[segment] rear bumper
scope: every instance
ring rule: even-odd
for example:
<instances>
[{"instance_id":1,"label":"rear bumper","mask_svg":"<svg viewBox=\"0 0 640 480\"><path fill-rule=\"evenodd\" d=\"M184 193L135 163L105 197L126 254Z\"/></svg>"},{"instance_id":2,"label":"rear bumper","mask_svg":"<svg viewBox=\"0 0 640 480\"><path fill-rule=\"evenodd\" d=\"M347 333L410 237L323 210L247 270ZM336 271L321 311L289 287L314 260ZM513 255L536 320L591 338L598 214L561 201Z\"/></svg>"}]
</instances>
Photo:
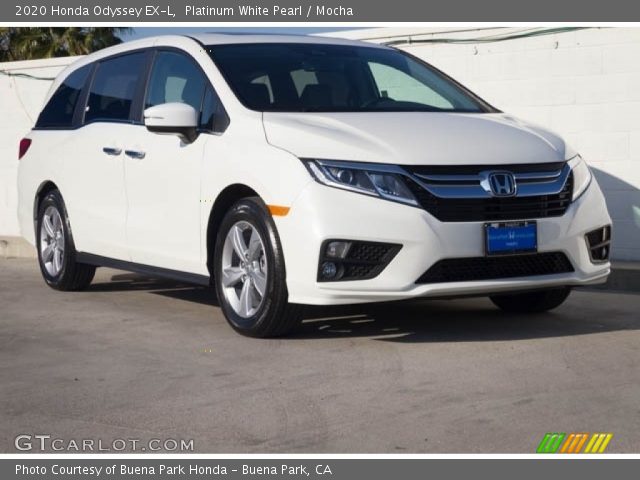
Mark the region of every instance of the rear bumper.
<instances>
[{"instance_id":1,"label":"rear bumper","mask_svg":"<svg viewBox=\"0 0 640 480\"><path fill-rule=\"evenodd\" d=\"M309 184L294 203L288 216L275 218L285 255L289 300L295 303L329 305L383 301L433 296L437 297L475 295L568 285L583 285L605 282L610 270L609 263L595 264L591 262L584 236L587 232L611 223L603 196L597 184L594 180L590 187L561 217L538 219L538 251L543 252L564 252L575 270L570 273L492 280L422 284L416 284L417 279L440 259L478 257L484 256L484 224L480 222L440 222L421 209L328 187L315 183ZM348 239L402 244L402 248L387 267L377 277L367 280L332 282L317 282L317 275L320 246L326 239Z\"/></svg>"}]
</instances>

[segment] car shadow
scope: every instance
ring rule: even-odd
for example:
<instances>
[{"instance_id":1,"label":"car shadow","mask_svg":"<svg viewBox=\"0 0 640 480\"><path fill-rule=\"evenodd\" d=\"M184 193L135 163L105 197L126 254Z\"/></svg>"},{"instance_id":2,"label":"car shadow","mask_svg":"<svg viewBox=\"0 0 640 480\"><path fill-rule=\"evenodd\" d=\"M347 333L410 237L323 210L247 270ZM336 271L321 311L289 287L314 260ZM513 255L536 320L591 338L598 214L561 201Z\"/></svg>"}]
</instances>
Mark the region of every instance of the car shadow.
<instances>
[{"instance_id":1,"label":"car shadow","mask_svg":"<svg viewBox=\"0 0 640 480\"><path fill-rule=\"evenodd\" d=\"M498 309L487 299L417 300L358 305L322 307L304 307L303 321L299 328L283 340L290 341L312 339L327 339L368 337L380 341L407 343L507 341L582 335L615 331L640 329L640 317L629 315L611 315L610 292L593 292L602 296L602 301L597 303L584 315L586 309L576 309L567 304L554 311L541 314L517 315L506 313ZM111 276L111 281L93 284L86 290L94 292L143 291L175 299L217 307L219 305L213 288L196 286L184 283L129 273L122 273ZM636 302L640 305L640 296L626 296L629 302Z\"/></svg>"},{"instance_id":2,"label":"car shadow","mask_svg":"<svg viewBox=\"0 0 640 480\"><path fill-rule=\"evenodd\" d=\"M339 308L334 307L310 308L301 326L290 338L316 338L371 337L381 341L405 343L427 343L509 341L582 335L615 331L640 329L640 318L630 315L612 316L605 297L600 309L590 309L588 316L571 308L568 304L553 311L539 314L516 315L500 311L486 298L447 300L418 300ZM599 295L608 296L608 292Z\"/></svg>"},{"instance_id":3,"label":"car shadow","mask_svg":"<svg viewBox=\"0 0 640 480\"><path fill-rule=\"evenodd\" d=\"M155 294L191 302L218 307L219 305L215 291L212 287L199 286L188 283L178 282L173 280L132 273L112 274L110 281L94 282L85 291L92 292L144 291Z\"/></svg>"}]
</instances>

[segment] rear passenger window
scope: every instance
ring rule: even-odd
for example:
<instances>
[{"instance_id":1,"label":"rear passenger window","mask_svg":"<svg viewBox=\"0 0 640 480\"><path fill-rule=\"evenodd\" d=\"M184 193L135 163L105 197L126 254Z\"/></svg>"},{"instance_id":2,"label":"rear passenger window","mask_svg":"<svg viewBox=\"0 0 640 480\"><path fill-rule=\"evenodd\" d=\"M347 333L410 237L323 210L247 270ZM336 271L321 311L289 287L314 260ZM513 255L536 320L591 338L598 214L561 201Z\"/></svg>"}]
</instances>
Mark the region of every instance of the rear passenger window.
<instances>
[{"instance_id":1,"label":"rear passenger window","mask_svg":"<svg viewBox=\"0 0 640 480\"><path fill-rule=\"evenodd\" d=\"M185 103L192 106L196 111L200 112L205 86L207 81L204 75L193 60L182 54L176 52L162 51L156 55L153 67L144 108L171 102Z\"/></svg>"},{"instance_id":2,"label":"rear passenger window","mask_svg":"<svg viewBox=\"0 0 640 480\"><path fill-rule=\"evenodd\" d=\"M145 54L141 52L108 59L99 63L91 86L85 117L85 123L102 120L109 121L124 121L129 120L132 106L137 87L142 78L145 63L144 58Z\"/></svg>"},{"instance_id":3,"label":"rear passenger window","mask_svg":"<svg viewBox=\"0 0 640 480\"><path fill-rule=\"evenodd\" d=\"M72 72L57 89L40 114L36 124L36 128L72 128L74 114L77 102L91 69L91 65L87 65Z\"/></svg>"}]
</instances>

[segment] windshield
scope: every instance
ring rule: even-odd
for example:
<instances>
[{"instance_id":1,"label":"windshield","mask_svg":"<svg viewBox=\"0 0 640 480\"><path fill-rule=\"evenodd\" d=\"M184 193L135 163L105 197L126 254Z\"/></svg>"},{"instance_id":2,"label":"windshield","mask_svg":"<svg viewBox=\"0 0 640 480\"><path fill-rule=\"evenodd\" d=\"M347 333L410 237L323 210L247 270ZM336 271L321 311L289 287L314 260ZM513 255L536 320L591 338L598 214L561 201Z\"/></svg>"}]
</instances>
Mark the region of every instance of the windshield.
<instances>
[{"instance_id":1,"label":"windshield","mask_svg":"<svg viewBox=\"0 0 640 480\"><path fill-rule=\"evenodd\" d=\"M426 111L481 113L491 111L491 107L437 70L398 50L369 47L300 43L295 44L277 43L235 44L208 46L209 53L236 95L247 108L259 111L313 112Z\"/></svg>"}]
</instances>

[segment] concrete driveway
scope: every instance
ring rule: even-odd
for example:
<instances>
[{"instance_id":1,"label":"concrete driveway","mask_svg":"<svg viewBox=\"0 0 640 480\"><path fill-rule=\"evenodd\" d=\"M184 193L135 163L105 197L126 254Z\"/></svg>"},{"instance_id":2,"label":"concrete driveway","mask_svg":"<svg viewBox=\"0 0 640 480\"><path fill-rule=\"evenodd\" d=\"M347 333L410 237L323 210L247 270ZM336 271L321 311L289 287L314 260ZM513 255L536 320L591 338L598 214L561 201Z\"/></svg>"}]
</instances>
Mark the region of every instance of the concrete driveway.
<instances>
[{"instance_id":1,"label":"concrete driveway","mask_svg":"<svg viewBox=\"0 0 640 480\"><path fill-rule=\"evenodd\" d=\"M65 440L95 439L109 444L115 439L192 439L195 452L389 452L534 452L545 432L613 432L608 452L640 452L640 295L590 291L575 291L567 303L552 314L516 317L501 313L486 299L390 304L366 308L314 309L296 336L277 340L257 340L240 337L227 326L210 290L101 268L89 290L77 293L57 293L44 285L34 260L0 260L0 452L15 452L14 438L21 434L47 434Z\"/></svg>"}]
</instances>

